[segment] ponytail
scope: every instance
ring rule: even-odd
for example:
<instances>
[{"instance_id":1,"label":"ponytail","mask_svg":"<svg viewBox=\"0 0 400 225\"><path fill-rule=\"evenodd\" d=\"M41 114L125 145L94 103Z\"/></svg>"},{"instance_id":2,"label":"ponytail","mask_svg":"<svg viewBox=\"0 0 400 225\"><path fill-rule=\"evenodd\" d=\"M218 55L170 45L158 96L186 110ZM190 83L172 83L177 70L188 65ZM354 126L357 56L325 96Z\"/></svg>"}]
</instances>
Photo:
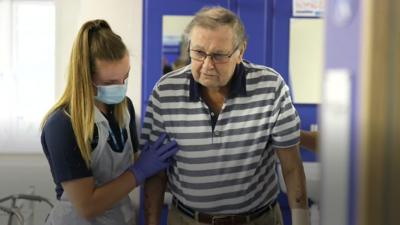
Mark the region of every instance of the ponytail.
<instances>
[{"instance_id":1,"label":"ponytail","mask_svg":"<svg viewBox=\"0 0 400 225\"><path fill-rule=\"evenodd\" d=\"M74 42L71 53L68 71L68 79L66 87L61 97L45 116L42 123L42 129L51 114L58 109L63 109L70 118L77 144L82 156L85 161L87 166L90 167L91 155L92 150L91 146L94 130L94 97L95 95L92 81L92 77L96 70L96 60L117 61L122 59L127 53L127 49L120 36L114 33L108 23L104 20L91 20L82 25ZM116 119L120 126L123 126L124 109L127 107L125 100L114 107L114 112Z\"/></svg>"}]
</instances>

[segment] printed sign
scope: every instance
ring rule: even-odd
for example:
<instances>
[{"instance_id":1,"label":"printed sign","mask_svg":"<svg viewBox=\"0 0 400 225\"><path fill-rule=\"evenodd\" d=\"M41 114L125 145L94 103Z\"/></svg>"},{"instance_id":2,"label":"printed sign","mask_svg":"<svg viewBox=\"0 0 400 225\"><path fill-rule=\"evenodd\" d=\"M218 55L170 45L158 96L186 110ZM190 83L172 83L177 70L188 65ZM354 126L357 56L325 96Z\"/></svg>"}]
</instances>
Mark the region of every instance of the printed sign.
<instances>
[{"instance_id":1,"label":"printed sign","mask_svg":"<svg viewBox=\"0 0 400 225\"><path fill-rule=\"evenodd\" d=\"M323 15L325 4L325 0L293 0L293 16L296 17L320 17Z\"/></svg>"}]
</instances>

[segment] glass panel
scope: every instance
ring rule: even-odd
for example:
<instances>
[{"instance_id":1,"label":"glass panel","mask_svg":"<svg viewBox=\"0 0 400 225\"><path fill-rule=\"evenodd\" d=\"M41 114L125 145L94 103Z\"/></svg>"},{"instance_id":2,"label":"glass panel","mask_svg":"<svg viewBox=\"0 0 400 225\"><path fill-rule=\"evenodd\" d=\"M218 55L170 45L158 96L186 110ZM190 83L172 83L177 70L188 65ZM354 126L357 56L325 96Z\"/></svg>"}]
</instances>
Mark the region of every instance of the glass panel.
<instances>
[{"instance_id":1,"label":"glass panel","mask_svg":"<svg viewBox=\"0 0 400 225\"><path fill-rule=\"evenodd\" d=\"M189 63L189 58L187 50L187 44L184 35L184 31L186 27L189 23L193 16L185 16L167 15L163 15L162 44L162 52L163 60L162 58L163 66L163 74L176 69L183 67Z\"/></svg>"},{"instance_id":2,"label":"glass panel","mask_svg":"<svg viewBox=\"0 0 400 225\"><path fill-rule=\"evenodd\" d=\"M37 152L41 151L40 142L40 122L46 112L54 101L55 29L55 9L53 1L12 1L8 8L2 8L1 11L9 11L9 15L7 22L3 22L1 30L5 30L1 44L10 46L7 51L3 56L8 63L2 64L0 80L0 100L2 107L0 114L0 152ZM1 4L2 7L7 5Z\"/></svg>"}]
</instances>

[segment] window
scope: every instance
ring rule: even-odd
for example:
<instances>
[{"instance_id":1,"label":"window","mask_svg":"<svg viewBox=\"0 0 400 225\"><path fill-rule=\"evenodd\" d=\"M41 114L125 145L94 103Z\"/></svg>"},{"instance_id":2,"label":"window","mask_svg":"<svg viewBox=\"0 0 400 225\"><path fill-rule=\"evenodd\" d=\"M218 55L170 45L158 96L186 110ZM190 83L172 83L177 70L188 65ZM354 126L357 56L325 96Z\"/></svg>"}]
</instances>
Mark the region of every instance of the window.
<instances>
[{"instance_id":1,"label":"window","mask_svg":"<svg viewBox=\"0 0 400 225\"><path fill-rule=\"evenodd\" d=\"M55 79L54 75L55 67L55 9L54 0L0 0L0 121L0 153L32 153L41 151L40 140L40 124L44 115L54 102L54 86Z\"/></svg>"}]
</instances>

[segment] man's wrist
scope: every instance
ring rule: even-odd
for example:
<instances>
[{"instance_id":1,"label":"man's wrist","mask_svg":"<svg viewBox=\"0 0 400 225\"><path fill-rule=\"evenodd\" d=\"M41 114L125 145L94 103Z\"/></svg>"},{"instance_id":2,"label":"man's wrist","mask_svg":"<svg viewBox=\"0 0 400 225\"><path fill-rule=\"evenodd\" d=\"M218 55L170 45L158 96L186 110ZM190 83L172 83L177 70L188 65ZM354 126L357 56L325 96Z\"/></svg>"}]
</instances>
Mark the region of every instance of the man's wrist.
<instances>
[{"instance_id":1,"label":"man's wrist","mask_svg":"<svg viewBox=\"0 0 400 225\"><path fill-rule=\"evenodd\" d=\"M292 220L292 225L310 225L310 213L308 208L293 208L292 210L291 208Z\"/></svg>"}]
</instances>

